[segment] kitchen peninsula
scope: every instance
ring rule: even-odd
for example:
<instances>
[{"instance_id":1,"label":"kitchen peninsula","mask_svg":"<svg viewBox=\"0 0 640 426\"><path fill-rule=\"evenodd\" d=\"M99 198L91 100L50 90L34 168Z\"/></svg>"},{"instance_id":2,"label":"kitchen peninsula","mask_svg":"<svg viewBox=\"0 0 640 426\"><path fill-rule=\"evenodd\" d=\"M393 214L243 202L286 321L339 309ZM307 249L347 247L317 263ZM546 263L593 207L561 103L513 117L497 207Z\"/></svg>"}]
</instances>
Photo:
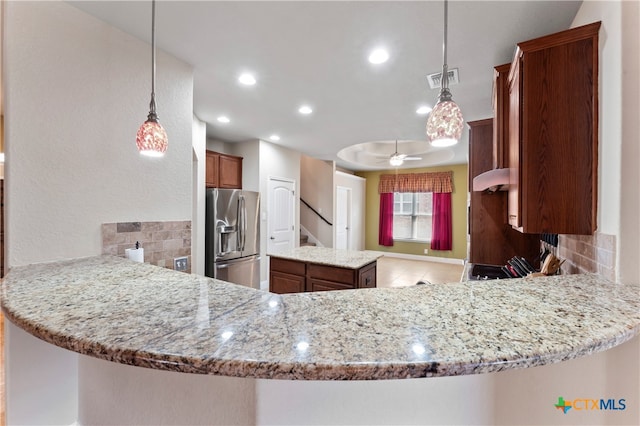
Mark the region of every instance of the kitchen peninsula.
<instances>
[{"instance_id":1,"label":"kitchen peninsula","mask_svg":"<svg viewBox=\"0 0 640 426\"><path fill-rule=\"evenodd\" d=\"M32 339L31 335L51 344L84 355L77 360L80 424L98 424L116 418L115 423L162 422L169 418L178 423L234 422L219 415L233 405L232 413L249 413L236 423L256 423L243 399L224 399L236 392L254 395L253 386L258 386L258 403L278 394L274 388L304 385L310 381L355 381L465 375L442 389L442 380L456 379L452 376L406 384L434 390L431 397L449 400L470 387L477 389L479 374L524 369L589 356L621 344L640 334L640 293L637 285L614 284L596 275L577 275L390 288L383 288L280 295L107 255L12 268L2 285L2 305L13 339ZM49 353L54 346L39 343L36 354ZM281 418L261 413L266 423L280 423ZM441 403L432 402L428 412L440 412ZM468 423L479 412L472 410L462 423ZM349 392L345 388L332 386L328 392ZM391 380L390 386L395 389L406 381ZM311 409L318 404L318 396L305 408ZM187 407L177 418L176 407ZM51 382L46 385L56 390L60 384ZM145 398L153 388L155 398ZM193 392L194 385L206 390ZM251 379L286 379L257 381ZM206 375L235 377L202 377Z\"/></svg>"},{"instance_id":2,"label":"kitchen peninsula","mask_svg":"<svg viewBox=\"0 0 640 426\"><path fill-rule=\"evenodd\" d=\"M640 293L637 285L613 284L596 275L575 275L491 281L467 282L400 288L277 295L201 276L181 273L112 256L101 256L12 268L2 285L2 308L9 321L42 340L85 355L124 364L178 372L247 377L310 380L335 380L386 379L474 374L537 366L572 359L617 346L640 333Z\"/></svg>"},{"instance_id":3,"label":"kitchen peninsula","mask_svg":"<svg viewBox=\"0 0 640 426\"><path fill-rule=\"evenodd\" d=\"M376 288L377 259L382 256L378 253L367 251L356 251L310 246L305 246L275 254L269 254L270 260L269 288L272 293L291 293L364 288Z\"/></svg>"}]
</instances>

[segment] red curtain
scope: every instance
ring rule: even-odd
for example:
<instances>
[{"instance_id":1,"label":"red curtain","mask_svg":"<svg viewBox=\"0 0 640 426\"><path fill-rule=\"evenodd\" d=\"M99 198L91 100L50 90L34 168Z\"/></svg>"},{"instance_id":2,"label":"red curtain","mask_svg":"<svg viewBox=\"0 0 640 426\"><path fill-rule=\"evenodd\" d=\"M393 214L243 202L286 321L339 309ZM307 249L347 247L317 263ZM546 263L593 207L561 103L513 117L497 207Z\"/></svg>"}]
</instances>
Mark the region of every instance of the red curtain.
<instances>
[{"instance_id":1,"label":"red curtain","mask_svg":"<svg viewBox=\"0 0 640 426\"><path fill-rule=\"evenodd\" d=\"M452 250L452 224L451 201L451 193L434 193L433 194L432 232L431 247L432 250Z\"/></svg>"},{"instance_id":2,"label":"red curtain","mask_svg":"<svg viewBox=\"0 0 640 426\"><path fill-rule=\"evenodd\" d=\"M381 193L380 198L379 232L379 245L386 246L393 246L393 213L394 193Z\"/></svg>"}]
</instances>

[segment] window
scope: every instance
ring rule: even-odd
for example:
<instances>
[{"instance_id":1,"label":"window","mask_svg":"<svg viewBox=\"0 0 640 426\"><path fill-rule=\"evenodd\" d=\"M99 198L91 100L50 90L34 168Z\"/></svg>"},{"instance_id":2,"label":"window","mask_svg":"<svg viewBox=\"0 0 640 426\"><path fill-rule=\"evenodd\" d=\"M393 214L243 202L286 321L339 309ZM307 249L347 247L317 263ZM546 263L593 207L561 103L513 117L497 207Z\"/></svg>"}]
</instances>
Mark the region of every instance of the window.
<instances>
[{"instance_id":1,"label":"window","mask_svg":"<svg viewBox=\"0 0 640 426\"><path fill-rule=\"evenodd\" d=\"M432 193L394 193L393 228L393 236L394 240L430 241L432 233Z\"/></svg>"}]
</instances>

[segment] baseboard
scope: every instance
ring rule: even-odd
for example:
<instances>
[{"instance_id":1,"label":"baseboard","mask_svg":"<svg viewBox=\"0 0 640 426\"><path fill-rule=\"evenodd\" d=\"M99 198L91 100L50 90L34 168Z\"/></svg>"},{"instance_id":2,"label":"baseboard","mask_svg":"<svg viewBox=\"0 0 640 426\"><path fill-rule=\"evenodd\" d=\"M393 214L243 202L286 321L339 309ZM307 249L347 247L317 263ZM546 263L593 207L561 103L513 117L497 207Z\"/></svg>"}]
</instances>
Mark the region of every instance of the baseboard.
<instances>
[{"instance_id":1,"label":"baseboard","mask_svg":"<svg viewBox=\"0 0 640 426\"><path fill-rule=\"evenodd\" d=\"M409 254L368 250L366 251L372 252L388 257L399 258L411 260L416 260L433 262L450 264L463 265L465 263L464 259L446 258L431 256Z\"/></svg>"}]
</instances>

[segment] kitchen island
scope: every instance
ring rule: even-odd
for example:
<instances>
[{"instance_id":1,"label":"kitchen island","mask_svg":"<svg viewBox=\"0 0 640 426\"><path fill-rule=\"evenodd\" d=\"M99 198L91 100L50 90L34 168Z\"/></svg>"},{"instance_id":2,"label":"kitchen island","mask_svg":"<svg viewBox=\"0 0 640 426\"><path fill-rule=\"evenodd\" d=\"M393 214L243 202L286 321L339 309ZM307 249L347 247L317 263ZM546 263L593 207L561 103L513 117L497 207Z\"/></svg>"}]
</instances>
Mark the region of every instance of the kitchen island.
<instances>
[{"instance_id":1,"label":"kitchen island","mask_svg":"<svg viewBox=\"0 0 640 426\"><path fill-rule=\"evenodd\" d=\"M382 254L368 251L356 251L310 246L305 246L278 253L270 254L269 290L277 294L365 288L376 288L377 260Z\"/></svg>"}]
</instances>

